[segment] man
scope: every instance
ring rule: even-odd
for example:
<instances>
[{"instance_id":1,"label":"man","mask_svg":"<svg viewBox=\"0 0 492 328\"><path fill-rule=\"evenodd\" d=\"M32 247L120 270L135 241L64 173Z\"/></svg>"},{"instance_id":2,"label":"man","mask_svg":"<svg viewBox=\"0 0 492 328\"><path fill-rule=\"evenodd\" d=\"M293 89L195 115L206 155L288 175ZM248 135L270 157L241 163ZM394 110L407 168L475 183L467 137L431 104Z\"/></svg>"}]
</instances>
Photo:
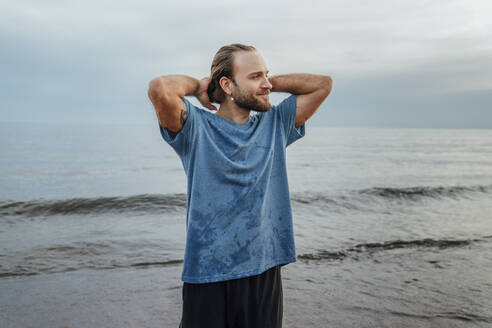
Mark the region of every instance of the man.
<instances>
[{"instance_id":1,"label":"man","mask_svg":"<svg viewBox=\"0 0 492 328\"><path fill-rule=\"evenodd\" d=\"M293 229L285 159L287 146L305 134L305 123L314 113L331 91L332 79L328 76L309 74L292 74L269 77L266 62L254 47L240 44L232 44L220 48L213 60L209 77L199 80L183 75L172 75L155 78L149 83L149 96L155 108L162 137L179 155L187 176L187 194L186 245L182 277L183 283L183 310L180 328L207 327L221 328L230 327L281 327L283 306L280 266L296 261ZM287 92L292 94L275 107L269 103L269 92ZM192 105L184 96L195 96L203 106L215 112L210 112ZM219 110L211 103L220 103Z\"/></svg>"}]
</instances>

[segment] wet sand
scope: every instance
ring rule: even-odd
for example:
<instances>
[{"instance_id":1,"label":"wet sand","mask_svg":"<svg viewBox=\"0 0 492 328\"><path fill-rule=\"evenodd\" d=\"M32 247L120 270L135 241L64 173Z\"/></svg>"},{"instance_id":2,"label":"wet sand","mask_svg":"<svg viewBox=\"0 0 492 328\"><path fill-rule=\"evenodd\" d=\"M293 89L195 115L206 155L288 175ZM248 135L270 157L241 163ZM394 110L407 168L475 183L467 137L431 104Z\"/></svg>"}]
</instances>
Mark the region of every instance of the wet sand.
<instances>
[{"instance_id":1,"label":"wet sand","mask_svg":"<svg viewBox=\"0 0 492 328\"><path fill-rule=\"evenodd\" d=\"M469 258L469 249L451 248L443 251L411 252L404 250L395 250L366 258L323 261L300 261L282 267L284 297L284 327L463 327L491 327L492 320L488 311L492 306L492 296L478 286L492 286L492 278L479 268L485 258L490 257L491 243L482 243L473 252L477 257ZM4 278L0 280L2 310L0 314L3 328L48 327L178 327L181 314L181 265L174 266L102 270L82 270L71 272Z\"/></svg>"}]
</instances>

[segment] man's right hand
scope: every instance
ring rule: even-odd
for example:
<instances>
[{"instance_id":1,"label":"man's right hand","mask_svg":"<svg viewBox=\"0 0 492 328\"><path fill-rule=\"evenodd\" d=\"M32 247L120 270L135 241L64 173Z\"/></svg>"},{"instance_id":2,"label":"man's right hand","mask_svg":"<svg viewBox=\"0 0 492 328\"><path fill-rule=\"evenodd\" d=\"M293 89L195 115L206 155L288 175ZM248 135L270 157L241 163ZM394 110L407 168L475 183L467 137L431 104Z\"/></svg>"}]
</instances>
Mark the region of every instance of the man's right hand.
<instances>
[{"instance_id":1,"label":"man's right hand","mask_svg":"<svg viewBox=\"0 0 492 328\"><path fill-rule=\"evenodd\" d=\"M213 110L217 111L218 109L211 103L207 93L208 86L210 82L210 77L205 77L199 81L199 85L198 88L195 93L195 96L203 106L211 110Z\"/></svg>"}]
</instances>

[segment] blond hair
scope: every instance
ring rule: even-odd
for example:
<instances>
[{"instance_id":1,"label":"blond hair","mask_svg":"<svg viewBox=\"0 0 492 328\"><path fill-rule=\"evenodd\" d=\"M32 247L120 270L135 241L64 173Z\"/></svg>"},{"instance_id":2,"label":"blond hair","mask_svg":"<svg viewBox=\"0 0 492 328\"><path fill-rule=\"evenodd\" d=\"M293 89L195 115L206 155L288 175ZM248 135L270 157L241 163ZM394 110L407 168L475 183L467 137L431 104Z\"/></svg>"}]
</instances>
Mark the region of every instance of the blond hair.
<instances>
[{"instance_id":1,"label":"blond hair","mask_svg":"<svg viewBox=\"0 0 492 328\"><path fill-rule=\"evenodd\" d=\"M232 80L234 84L236 84L233 76L233 53L240 51L256 51L255 47L237 43L221 47L216 53L212 62L210 76L211 80L207 90L210 101L216 103L222 103L225 99L226 95L219 82L222 77L226 77Z\"/></svg>"}]
</instances>

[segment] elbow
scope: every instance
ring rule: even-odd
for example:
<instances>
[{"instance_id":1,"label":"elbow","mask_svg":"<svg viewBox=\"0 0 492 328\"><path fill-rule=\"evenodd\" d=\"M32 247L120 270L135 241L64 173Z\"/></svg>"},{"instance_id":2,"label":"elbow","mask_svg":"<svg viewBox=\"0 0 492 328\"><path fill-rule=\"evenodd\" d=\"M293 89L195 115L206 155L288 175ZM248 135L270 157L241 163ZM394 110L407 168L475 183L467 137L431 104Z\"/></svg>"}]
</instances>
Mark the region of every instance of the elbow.
<instances>
[{"instance_id":1,"label":"elbow","mask_svg":"<svg viewBox=\"0 0 492 328\"><path fill-rule=\"evenodd\" d=\"M149 95L154 94L159 90L162 88L162 82L160 77L159 77L152 79L149 83L148 91Z\"/></svg>"},{"instance_id":2,"label":"elbow","mask_svg":"<svg viewBox=\"0 0 492 328\"><path fill-rule=\"evenodd\" d=\"M333 83L333 78L332 80L331 76L323 76L323 89L326 90L328 96L331 92Z\"/></svg>"},{"instance_id":3,"label":"elbow","mask_svg":"<svg viewBox=\"0 0 492 328\"><path fill-rule=\"evenodd\" d=\"M165 97L166 95L166 91L165 84L162 78L163 77L158 77L153 79L149 82L148 91L148 95L151 100L155 99L159 99Z\"/></svg>"}]
</instances>

